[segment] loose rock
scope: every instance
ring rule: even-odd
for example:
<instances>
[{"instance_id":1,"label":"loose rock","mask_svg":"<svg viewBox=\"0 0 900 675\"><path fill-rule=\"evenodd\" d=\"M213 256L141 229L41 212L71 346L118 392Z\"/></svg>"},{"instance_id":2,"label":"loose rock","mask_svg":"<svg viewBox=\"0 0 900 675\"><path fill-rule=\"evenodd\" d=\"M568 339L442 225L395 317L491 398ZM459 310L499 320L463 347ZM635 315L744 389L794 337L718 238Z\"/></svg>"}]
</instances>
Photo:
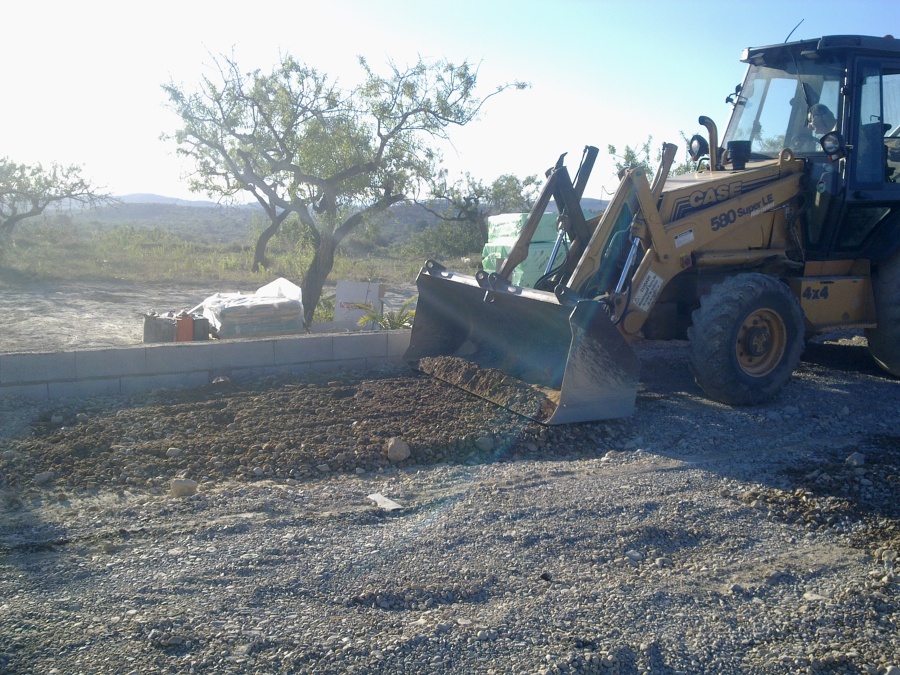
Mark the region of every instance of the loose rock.
<instances>
[{"instance_id":1,"label":"loose rock","mask_svg":"<svg viewBox=\"0 0 900 675\"><path fill-rule=\"evenodd\" d=\"M402 462L410 457L411 451L409 444L402 439L397 437L391 437L386 444L386 452L388 460L394 463Z\"/></svg>"},{"instance_id":2,"label":"loose rock","mask_svg":"<svg viewBox=\"0 0 900 675\"><path fill-rule=\"evenodd\" d=\"M198 484L195 480L180 478L171 479L170 488L170 494L174 497L179 497L192 496L197 492Z\"/></svg>"}]
</instances>

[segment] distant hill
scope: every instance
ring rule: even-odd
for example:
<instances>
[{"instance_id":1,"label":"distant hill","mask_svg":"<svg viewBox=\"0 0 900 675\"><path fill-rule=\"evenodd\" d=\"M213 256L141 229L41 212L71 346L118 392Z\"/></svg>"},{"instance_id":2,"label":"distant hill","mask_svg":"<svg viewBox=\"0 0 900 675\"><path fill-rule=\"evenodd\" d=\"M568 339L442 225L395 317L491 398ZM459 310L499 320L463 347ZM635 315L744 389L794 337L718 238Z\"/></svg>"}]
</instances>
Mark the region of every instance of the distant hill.
<instances>
[{"instance_id":1,"label":"distant hill","mask_svg":"<svg viewBox=\"0 0 900 675\"><path fill-rule=\"evenodd\" d=\"M217 203L209 200L185 200L148 193L135 193L126 195L114 196L115 199L125 204L167 204L192 207L214 207L219 205Z\"/></svg>"},{"instance_id":2,"label":"distant hill","mask_svg":"<svg viewBox=\"0 0 900 675\"><path fill-rule=\"evenodd\" d=\"M186 200L158 195L150 193L136 193L114 197L123 204L158 204L199 208L253 209L257 208L256 204L251 203L242 205L224 205L208 200ZM601 213L606 207L608 200L589 198L582 198L582 208L586 211L591 211L595 213ZM394 206L392 210L398 214L405 210L410 213L414 212L417 214L426 213L420 206L413 204L406 204L402 203ZM552 199L547 209L553 212L557 209Z\"/></svg>"},{"instance_id":3,"label":"distant hill","mask_svg":"<svg viewBox=\"0 0 900 675\"><path fill-rule=\"evenodd\" d=\"M250 206L226 206L211 202L189 201L150 195L129 195L117 198L120 202L106 206L69 212L71 219L77 225L104 229L117 227L156 228L170 231L187 240L223 243L247 243L254 223L254 215L262 215L261 209Z\"/></svg>"},{"instance_id":4,"label":"distant hill","mask_svg":"<svg viewBox=\"0 0 900 675\"><path fill-rule=\"evenodd\" d=\"M118 202L104 207L78 210L69 213L72 221L82 227L109 228L120 226L143 228L158 228L170 231L187 240L247 245L253 242L254 234L265 221L262 209L255 204L227 205L201 200L185 200L146 193L136 193L117 197ZM349 248L376 246L392 246L407 239L411 234L432 227L440 221L439 215L447 206L442 203L433 203L427 209L418 204L399 203L372 219L369 225L353 235L345 244ZM587 212L600 213L608 202L604 200L584 198L581 205ZM548 211L556 211L552 200Z\"/></svg>"}]
</instances>

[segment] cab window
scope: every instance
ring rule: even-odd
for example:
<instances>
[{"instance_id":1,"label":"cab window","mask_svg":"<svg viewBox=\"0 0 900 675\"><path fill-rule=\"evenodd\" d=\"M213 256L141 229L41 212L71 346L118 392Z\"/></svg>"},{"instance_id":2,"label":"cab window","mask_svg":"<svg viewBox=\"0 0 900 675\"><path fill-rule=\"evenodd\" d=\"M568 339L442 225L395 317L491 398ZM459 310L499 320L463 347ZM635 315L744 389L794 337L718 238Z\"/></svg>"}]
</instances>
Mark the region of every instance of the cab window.
<instances>
[{"instance_id":1,"label":"cab window","mask_svg":"<svg viewBox=\"0 0 900 675\"><path fill-rule=\"evenodd\" d=\"M883 67L874 63L863 63L860 70L862 83L860 101L859 126L855 157L855 183L885 189L900 184L900 67Z\"/></svg>"},{"instance_id":2,"label":"cab window","mask_svg":"<svg viewBox=\"0 0 900 675\"><path fill-rule=\"evenodd\" d=\"M815 105L828 107L831 123L827 131L832 131L835 124L840 124L839 95L843 69L836 64L819 62L796 62L788 58L780 67L752 65L736 98L733 113L723 140L724 145L733 140L750 140L752 153L757 156L776 157L783 148L787 147L799 154L822 153L818 140L824 132L815 133L810 116Z\"/></svg>"}]
</instances>

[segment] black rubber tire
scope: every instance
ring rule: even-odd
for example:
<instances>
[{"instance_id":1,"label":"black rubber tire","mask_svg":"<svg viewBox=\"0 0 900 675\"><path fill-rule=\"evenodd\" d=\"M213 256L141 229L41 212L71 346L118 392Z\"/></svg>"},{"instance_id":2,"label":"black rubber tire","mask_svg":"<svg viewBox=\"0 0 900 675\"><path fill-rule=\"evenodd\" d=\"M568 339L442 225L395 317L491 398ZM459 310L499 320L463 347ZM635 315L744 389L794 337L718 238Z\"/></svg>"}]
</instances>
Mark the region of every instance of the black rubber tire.
<instances>
[{"instance_id":1,"label":"black rubber tire","mask_svg":"<svg viewBox=\"0 0 900 675\"><path fill-rule=\"evenodd\" d=\"M892 256L888 261L881 263L873 276L873 291L875 300L877 328L865 330L869 350L876 362L886 371L900 378L900 252Z\"/></svg>"},{"instance_id":2,"label":"black rubber tire","mask_svg":"<svg viewBox=\"0 0 900 675\"><path fill-rule=\"evenodd\" d=\"M746 273L731 277L713 287L701 300L700 307L692 313L692 325L688 330L691 364L697 383L710 398L731 405L746 405L760 403L774 396L787 383L798 364L804 345L804 321L800 304L787 286L776 278L756 273Z\"/></svg>"}]
</instances>

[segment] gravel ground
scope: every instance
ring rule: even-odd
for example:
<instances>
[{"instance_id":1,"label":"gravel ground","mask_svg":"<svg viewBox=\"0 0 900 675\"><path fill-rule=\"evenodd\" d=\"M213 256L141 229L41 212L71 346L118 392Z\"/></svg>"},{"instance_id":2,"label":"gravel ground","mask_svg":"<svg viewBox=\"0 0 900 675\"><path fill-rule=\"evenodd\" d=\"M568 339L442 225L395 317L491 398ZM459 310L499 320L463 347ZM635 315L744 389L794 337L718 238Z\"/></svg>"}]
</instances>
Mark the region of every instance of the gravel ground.
<instances>
[{"instance_id":1,"label":"gravel ground","mask_svg":"<svg viewBox=\"0 0 900 675\"><path fill-rule=\"evenodd\" d=\"M899 598L894 558L900 550L900 383L874 368L859 337L809 346L798 373L775 401L757 407L731 408L705 400L689 375L685 343L641 343L642 383L635 415L626 420L548 428L537 425L432 379L403 370L330 379L273 378L249 384L222 383L200 389L42 405L0 400L0 672L31 673L511 673L692 673L900 673Z\"/></svg>"}]
</instances>

